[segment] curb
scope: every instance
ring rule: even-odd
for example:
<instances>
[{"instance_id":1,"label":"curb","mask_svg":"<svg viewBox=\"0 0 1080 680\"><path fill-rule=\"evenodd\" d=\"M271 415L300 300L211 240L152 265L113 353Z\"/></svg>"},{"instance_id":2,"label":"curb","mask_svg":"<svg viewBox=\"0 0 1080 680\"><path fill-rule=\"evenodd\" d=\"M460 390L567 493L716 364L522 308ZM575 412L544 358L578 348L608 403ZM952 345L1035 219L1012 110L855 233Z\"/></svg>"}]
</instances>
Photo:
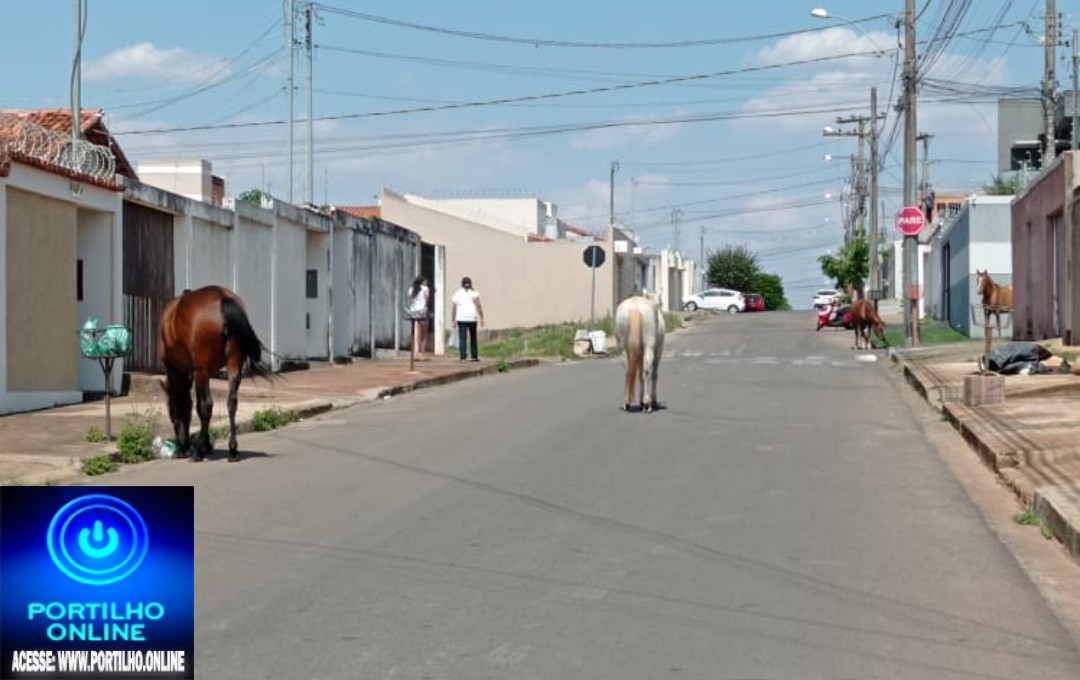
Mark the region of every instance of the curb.
<instances>
[{"instance_id":1,"label":"curb","mask_svg":"<svg viewBox=\"0 0 1080 680\"><path fill-rule=\"evenodd\" d=\"M911 367L899 353L889 353L894 362L902 365L904 376L909 385L946 419L980 459L1023 504L1032 505L1041 522L1050 528L1054 536L1073 560L1080 564L1080 512L1056 487L1040 487L1018 467L1021 456L1018 452L1000 450L989 442L993 435L982 432L985 428L971 425L963 416L963 411L968 410L966 405L947 403L943 396L951 391L948 387L928 387L923 381L918 370Z\"/></svg>"},{"instance_id":2,"label":"curb","mask_svg":"<svg viewBox=\"0 0 1080 680\"><path fill-rule=\"evenodd\" d=\"M301 420L325 413L408 393L416 390L449 384L472 378L501 372L496 364L386 387L373 388L360 397L349 397L336 400L311 400L295 410ZM91 479L82 470L83 461L112 452L106 449L100 453L68 458L54 470L26 475L1 481L5 485L42 486L61 485L76 480ZM544 362L540 358L508 360L505 370L534 367ZM253 418L237 419L236 428L237 434L256 432ZM130 467L137 464L123 464Z\"/></svg>"}]
</instances>

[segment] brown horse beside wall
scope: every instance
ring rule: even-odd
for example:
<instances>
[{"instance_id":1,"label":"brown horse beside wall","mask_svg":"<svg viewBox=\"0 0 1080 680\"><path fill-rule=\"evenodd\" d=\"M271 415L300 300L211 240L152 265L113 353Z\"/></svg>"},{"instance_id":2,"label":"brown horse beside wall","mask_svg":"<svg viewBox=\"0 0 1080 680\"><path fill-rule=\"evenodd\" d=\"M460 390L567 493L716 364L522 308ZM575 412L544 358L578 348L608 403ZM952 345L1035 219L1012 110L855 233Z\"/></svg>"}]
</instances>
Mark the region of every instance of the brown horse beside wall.
<instances>
[{"instance_id":1,"label":"brown horse beside wall","mask_svg":"<svg viewBox=\"0 0 1080 680\"><path fill-rule=\"evenodd\" d=\"M861 343L865 337L866 349L872 349L870 334L870 329L873 328L874 333L878 339L884 341L885 337L885 325L871 301L864 298L853 300L850 311L856 339L856 349L862 349Z\"/></svg>"},{"instance_id":2,"label":"brown horse beside wall","mask_svg":"<svg viewBox=\"0 0 1080 680\"><path fill-rule=\"evenodd\" d=\"M242 301L233 291L217 286L208 286L187 292L167 303L163 312L159 336L159 353L167 373L164 385L168 398L169 415L174 427L178 449L186 454L190 445L190 426L192 411L191 391L194 386L201 428L194 443L193 460L199 461L212 450L209 431L213 405L209 380L224 367L228 375L229 461L238 461L235 418L242 369L246 363L251 373L269 379L273 376L269 367L261 361L262 344L251 325Z\"/></svg>"},{"instance_id":3,"label":"brown horse beside wall","mask_svg":"<svg viewBox=\"0 0 1080 680\"><path fill-rule=\"evenodd\" d=\"M1012 312L1012 285L1003 286L993 281L987 270L981 271L976 269L977 283L977 292L981 295L984 312L984 319L988 327L990 315L995 316L999 339L1001 336L1001 312Z\"/></svg>"}]
</instances>

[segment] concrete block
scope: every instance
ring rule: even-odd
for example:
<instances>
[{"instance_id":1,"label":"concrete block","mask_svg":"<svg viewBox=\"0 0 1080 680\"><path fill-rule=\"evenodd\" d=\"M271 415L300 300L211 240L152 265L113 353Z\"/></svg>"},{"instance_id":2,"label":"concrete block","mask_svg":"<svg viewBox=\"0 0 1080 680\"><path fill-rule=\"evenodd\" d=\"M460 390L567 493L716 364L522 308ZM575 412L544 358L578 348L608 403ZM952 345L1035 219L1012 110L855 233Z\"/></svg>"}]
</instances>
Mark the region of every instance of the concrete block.
<instances>
[{"instance_id":1,"label":"concrete block","mask_svg":"<svg viewBox=\"0 0 1080 680\"><path fill-rule=\"evenodd\" d=\"M1005 376L990 374L986 375L973 375L964 377L963 394L963 402L968 406L978 406L1000 404L1004 402L1005 390Z\"/></svg>"}]
</instances>

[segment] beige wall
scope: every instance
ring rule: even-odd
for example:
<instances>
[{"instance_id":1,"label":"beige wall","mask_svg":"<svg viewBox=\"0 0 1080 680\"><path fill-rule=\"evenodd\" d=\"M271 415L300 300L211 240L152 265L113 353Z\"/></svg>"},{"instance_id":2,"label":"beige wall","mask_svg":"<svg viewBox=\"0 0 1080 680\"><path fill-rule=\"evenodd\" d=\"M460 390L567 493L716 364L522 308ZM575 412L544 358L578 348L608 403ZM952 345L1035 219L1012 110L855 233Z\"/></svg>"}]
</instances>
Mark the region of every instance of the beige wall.
<instances>
[{"instance_id":1,"label":"beige wall","mask_svg":"<svg viewBox=\"0 0 1080 680\"><path fill-rule=\"evenodd\" d=\"M7 228L5 293L6 297L7 389L11 391L77 390L77 361L76 326L56 321L77 319L76 288L77 209L74 205L9 187L6 204L6 220Z\"/></svg>"},{"instance_id":2,"label":"beige wall","mask_svg":"<svg viewBox=\"0 0 1080 680\"><path fill-rule=\"evenodd\" d=\"M381 206L382 219L418 233L425 242L445 246L446 258L446 290L435 292L446 297L445 322L450 322L449 298L459 287L462 276L470 276L481 295L486 315L486 327L491 330L542 325L590 318L592 271L584 264L583 253L588 244L569 242L527 242L524 238L409 203L391 192L383 191ZM608 243L599 243L608 252L605 264L596 271L596 293L595 312L597 319L609 315L612 309L612 254Z\"/></svg>"}]
</instances>

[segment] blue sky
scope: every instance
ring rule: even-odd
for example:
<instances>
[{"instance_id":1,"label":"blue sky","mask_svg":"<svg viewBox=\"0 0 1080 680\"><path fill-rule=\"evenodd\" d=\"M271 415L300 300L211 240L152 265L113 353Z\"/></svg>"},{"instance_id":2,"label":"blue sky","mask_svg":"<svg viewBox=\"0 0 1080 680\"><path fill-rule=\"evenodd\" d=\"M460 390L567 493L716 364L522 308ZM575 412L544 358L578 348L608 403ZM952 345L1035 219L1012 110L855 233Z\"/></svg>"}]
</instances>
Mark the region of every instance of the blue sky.
<instances>
[{"instance_id":1,"label":"blue sky","mask_svg":"<svg viewBox=\"0 0 1080 680\"><path fill-rule=\"evenodd\" d=\"M903 12L903 2L773 0L734 7L730 3L549 0L543 3L334 0L313 6L314 202L338 205L372 204L380 189L442 197L535 195L556 203L562 219L598 232L608 223L610 164L618 162L615 183L616 216L652 248L676 245L696 259L703 228L706 253L728 244L745 245L759 255L764 270L781 275L792 304L807 308L813 289L824 283L816 257L842 244L841 201L857 146L855 137L824 137L821 130L839 117L869 115L871 85L876 87L888 152L879 182L888 232L902 195L902 135L894 135L901 39L890 18ZM281 198L288 196L284 0L153 2L142 0L88 0L82 71L82 107L106 109L109 125L132 161L207 158L233 194L260 187ZM1044 2L1033 0L1008 2L920 0L919 54L933 57L919 101L919 131L931 136L929 178L938 193L978 191L996 172L996 98L1005 88L1036 96L1043 68ZM0 44L0 108L69 107L73 33L72 1L5 2ZM293 198L299 204L307 193L306 146L307 73L302 49L295 67L296 117ZM1067 89L1071 75L1068 47L1058 50L1058 82ZM953 10L968 8L946 39L930 44ZM1076 22L1077 5L1058 0L1067 38ZM812 7L827 7L832 19L812 18Z\"/></svg>"}]
</instances>

